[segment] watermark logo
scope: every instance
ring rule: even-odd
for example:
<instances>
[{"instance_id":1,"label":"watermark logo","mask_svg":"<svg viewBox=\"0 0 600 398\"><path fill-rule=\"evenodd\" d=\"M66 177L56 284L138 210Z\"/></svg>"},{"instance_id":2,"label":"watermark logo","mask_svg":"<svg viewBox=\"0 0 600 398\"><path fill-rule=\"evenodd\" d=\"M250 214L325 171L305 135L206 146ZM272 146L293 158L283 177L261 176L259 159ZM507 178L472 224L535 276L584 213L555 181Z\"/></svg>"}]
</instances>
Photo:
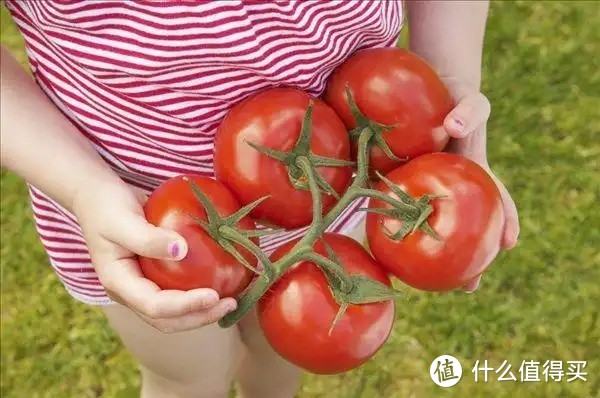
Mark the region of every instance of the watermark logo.
<instances>
[{"instance_id":1,"label":"watermark logo","mask_svg":"<svg viewBox=\"0 0 600 398\"><path fill-rule=\"evenodd\" d=\"M512 371L512 365L505 359L498 368L494 369L487 360L481 361L477 359L471 371L474 375L475 382L489 382L490 375L496 374L496 380L500 382L504 381L523 382L560 382L565 379L569 383L578 380L583 381L587 381L587 371L584 370L588 361L566 361L566 368L562 360L548 360L544 361L530 360L522 360L517 372Z\"/></svg>"},{"instance_id":2,"label":"watermark logo","mask_svg":"<svg viewBox=\"0 0 600 398\"><path fill-rule=\"evenodd\" d=\"M462 367L458 359L450 355L442 355L433 360L430 367L430 374L433 381L438 385L445 388L447 387L451 387L458 383L462 376Z\"/></svg>"},{"instance_id":3,"label":"watermark logo","mask_svg":"<svg viewBox=\"0 0 600 398\"><path fill-rule=\"evenodd\" d=\"M494 362L486 360L476 360L471 370L476 383L494 380L498 382L544 382L548 383L555 382L588 382L587 361L583 360L570 360L566 361L553 359L545 360L522 360L519 365L515 366L507 360ZM445 388L454 386L459 382L463 374L462 365L456 357L449 355L441 355L433 360L430 366L430 376L434 383ZM471 365L465 364L467 368Z\"/></svg>"}]
</instances>

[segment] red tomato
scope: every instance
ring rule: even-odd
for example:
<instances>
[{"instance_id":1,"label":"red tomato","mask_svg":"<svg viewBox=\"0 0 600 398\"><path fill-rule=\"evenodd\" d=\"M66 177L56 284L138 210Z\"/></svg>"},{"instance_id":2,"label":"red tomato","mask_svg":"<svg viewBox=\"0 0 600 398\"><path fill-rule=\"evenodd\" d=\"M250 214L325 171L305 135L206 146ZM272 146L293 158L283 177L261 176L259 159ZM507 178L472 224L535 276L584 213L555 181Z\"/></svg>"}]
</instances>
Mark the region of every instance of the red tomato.
<instances>
[{"instance_id":1,"label":"red tomato","mask_svg":"<svg viewBox=\"0 0 600 398\"><path fill-rule=\"evenodd\" d=\"M387 125L398 125L392 130L382 134L393 154L400 158L412 158L427 153L441 151L447 144L449 137L443 127L443 121L454 105L447 89L434 70L424 60L413 53L399 48L380 48L359 51L337 68L329 79L324 99L342 119L348 129L356 128L356 122L348 105L345 88L347 84L358 107L365 116L375 122ZM389 158L377 147L372 147L370 167L384 174L397 167L398 163Z\"/></svg>"},{"instance_id":2,"label":"red tomato","mask_svg":"<svg viewBox=\"0 0 600 398\"><path fill-rule=\"evenodd\" d=\"M276 160L268 157L248 145L246 141L272 149L288 151L294 146L300 134L302 120L309 104L310 97L301 91L289 88L277 88L265 91L233 107L221 124L216 135L214 158L216 176L236 194L242 204L245 205L267 195L272 196L252 211L251 216L266 225L274 225L289 229L304 226L312 221L312 199L309 191L295 189L289 179L286 165ZM321 101L315 99L312 121L311 149L314 154L338 159L349 160L351 151L348 134L343 124L332 109ZM323 167L316 169L339 195L347 188L350 182L352 171L350 167ZM323 194L324 213L336 203L335 197Z\"/></svg>"},{"instance_id":3,"label":"red tomato","mask_svg":"<svg viewBox=\"0 0 600 398\"><path fill-rule=\"evenodd\" d=\"M145 277L153 281L162 289L188 290L196 288L211 288L217 291L221 297L237 297L252 281L253 273L215 242L188 213L207 222L206 211L191 189L189 180L192 180L214 205L220 216L224 217L235 213L240 207L232 193L218 181L197 175L181 175L165 181L149 197L145 205L145 217L151 224L177 231L185 238L188 244L188 252L185 258L180 261L176 261L139 257L141 269ZM258 262L251 253L237 245L238 250L251 265L255 266ZM238 224L238 228L249 230L255 228L254 222L247 217Z\"/></svg>"},{"instance_id":4,"label":"red tomato","mask_svg":"<svg viewBox=\"0 0 600 398\"><path fill-rule=\"evenodd\" d=\"M373 356L385 342L390 334L394 318L394 301L389 301L359 305L350 305L329 336L329 329L340 307L334 298L323 272L313 262L303 261L290 268L269 290L260 300L258 306L258 314L261 327L271 346L285 359L313 373L322 374L331 374L343 372L359 366ZM332 233L324 235L324 239L331 247L348 273L363 275L390 286L390 280L384 271L364 249L361 245L349 237ZM281 247L273 253L271 260L275 261L287 253L296 242L292 242ZM314 244L314 251L326 257L327 253L321 239Z\"/></svg>"},{"instance_id":5,"label":"red tomato","mask_svg":"<svg viewBox=\"0 0 600 398\"><path fill-rule=\"evenodd\" d=\"M427 220L431 228L441 237L438 241L419 229L400 240L391 240L382 227L393 233L397 232L402 224L400 220L384 215L368 213L366 224L369 247L375 257L390 273L414 288L431 291L443 291L460 288L482 273L499 252L504 220L503 208L499 191L488 173L477 164L461 156L448 153L435 153L421 156L394 170L385 177L414 198L418 198L426 194L443 195L447 197L431 200L433 211ZM392 208L379 200L371 199L369 208ZM397 198L381 180L375 188L393 197Z\"/></svg>"}]
</instances>

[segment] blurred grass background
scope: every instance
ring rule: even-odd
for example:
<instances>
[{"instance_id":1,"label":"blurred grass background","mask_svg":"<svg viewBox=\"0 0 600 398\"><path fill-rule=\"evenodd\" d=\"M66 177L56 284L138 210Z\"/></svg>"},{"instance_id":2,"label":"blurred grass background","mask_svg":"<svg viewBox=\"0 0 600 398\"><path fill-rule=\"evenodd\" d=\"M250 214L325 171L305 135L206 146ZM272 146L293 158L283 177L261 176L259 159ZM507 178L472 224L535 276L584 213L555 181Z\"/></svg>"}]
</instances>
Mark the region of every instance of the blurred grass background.
<instances>
[{"instance_id":1,"label":"blurred grass background","mask_svg":"<svg viewBox=\"0 0 600 398\"><path fill-rule=\"evenodd\" d=\"M598 397L600 385L600 329L598 311L600 304L600 213L598 203L600 192L600 28L600 2L517 1L492 3L485 49L484 92L491 98L493 112L489 125L489 154L491 164L513 194L520 211L522 229L519 247L509 253L503 253L486 275L477 294L427 294L406 289L404 298L398 302L397 321L389 342L366 366L343 375L327 377L305 376L300 397L386 398L403 397ZM136 397L140 380L133 360L124 350L98 310L71 300L51 270L33 227L24 181L3 170L1 176L1 391L1 397ZM512 365L512 372L519 378L518 368L523 360L587 360L587 382L498 382L492 373L490 381L475 383L471 370L477 358L497 368L506 358ZM463 380L448 390L434 385L428 374L431 361L440 354L452 354L463 363ZM1 42L26 65L21 38L6 10L2 7Z\"/></svg>"}]
</instances>

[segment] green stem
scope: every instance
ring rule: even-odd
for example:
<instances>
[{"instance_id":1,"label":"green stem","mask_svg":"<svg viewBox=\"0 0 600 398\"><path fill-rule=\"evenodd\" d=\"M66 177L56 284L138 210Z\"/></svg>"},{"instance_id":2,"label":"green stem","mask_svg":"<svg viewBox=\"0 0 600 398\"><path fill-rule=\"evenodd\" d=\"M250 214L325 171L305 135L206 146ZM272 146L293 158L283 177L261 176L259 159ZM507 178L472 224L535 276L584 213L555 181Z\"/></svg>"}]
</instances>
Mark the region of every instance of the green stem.
<instances>
[{"instance_id":1,"label":"green stem","mask_svg":"<svg viewBox=\"0 0 600 398\"><path fill-rule=\"evenodd\" d=\"M359 186L364 186L368 180L369 162L370 142L374 134L374 132L370 129L365 129L360 134L357 146L357 156L358 170L354 185Z\"/></svg>"},{"instance_id":2,"label":"green stem","mask_svg":"<svg viewBox=\"0 0 600 398\"><path fill-rule=\"evenodd\" d=\"M258 275L262 274L251 265L235 247L232 243L225 239L218 239L217 241L220 246L230 254L239 262L248 269Z\"/></svg>"},{"instance_id":3,"label":"green stem","mask_svg":"<svg viewBox=\"0 0 600 398\"><path fill-rule=\"evenodd\" d=\"M358 195L362 197L369 197L377 199L383 202L404 210L408 213L413 214L417 217L420 212L418 208L407 203L401 202L385 193L373 189L361 188L358 191Z\"/></svg>"},{"instance_id":4,"label":"green stem","mask_svg":"<svg viewBox=\"0 0 600 398\"><path fill-rule=\"evenodd\" d=\"M299 244L303 244L306 242L313 242L318 236L320 232L320 227L322 223L323 217L322 213L323 211L321 194L315 174L316 172L307 157L301 156L296 161L298 166L303 172L308 179L308 183L312 198L313 214L312 222L306 234Z\"/></svg>"},{"instance_id":5,"label":"green stem","mask_svg":"<svg viewBox=\"0 0 600 398\"><path fill-rule=\"evenodd\" d=\"M249 312L255 305L258 301L267 291L274 281L274 279L267 277L266 272L265 272L255 280L251 288L237 300L237 308L220 319L218 323L220 327L225 328L233 326Z\"/></svg>"},{"instance_id":6,"label":"green stem","mask_svg":"<svg viewBox=\"0 0 600 398\"><path fill-rule=\"evenodd\" d=\"M264 274L257 278L252 286L238 301L238 306L236 310L225 315L219 322L220 327L229 327L236 323L249 311L276 280L294 264L310 255L314 242L341 213L349 204L359 196L361 188L365 186L368 180L369 146L374 133L369 128L365 128L360 134L358 141L358 170L353 182L346 192L331 210L323 218L322 211L321 193L318 188L313 168L308 158L300 155L297 159L297 166L303 170L308 180L313 200L314 218L308 231L290 251L276 262L272 263L273 273L270 278Z\"/></svg>"},{"instance_id":7,"label":"green stem","mask_svg":"<svg viewBox=\"0 0 600 398\"><path fill-rule=\"evenodd\" d=\"M258 301L267 291L274 282L288 269L313 250L311 246L301 246L297 244L293 250L289 252L272 265L273 274L268 277L266 272L256 279L251 288L243 295L238 300L238 305L236 310L225 315L218 323L220 327L225 328L229 327L237 323L249 311L253 308Z\"/></svg>"},{"instance_id":8,"label":"green stem","mask_svg":"<svg viewBox=\"0 0 600 398\"><path fill-rule=\"evenodd\" d=\"M365 129L370 129L372 133L371 144L370 146L377 146L391 159L397 162L408 159L400 159L394 154L382 134L395 129L397 125L385 125L374 121L366 117L357 106L350 89L348 85L346 85L346 94L349 107L354 118L357 127L350 132L352 138L356 139L356 136L360 137Z\"/></svg>"},{"instance_id":9,"label":"green stem","mask_svg":"<svg viewBox=\"0 0 600 398\"><path fill-rule=\"evenodd\" d=\"M358 168L357 173L351 185L342 197L323 219L321 230L318 233L322 233L342 212L353 200L360 196L360 189L364 187L368 180L369 147L369 143L373 136L373 132L367 128L360 133L358 144L357 164Z\"/></svg>"},{"instance_id":10,"label":"green stem","mask_svg":"<svg viewBox=\"0 0 600 398\"><path fill-rule=\"evenodd\" d=\"M236 230L236 229L226 225L223 225L219 230L222 236L238 244L243 247L249 251L261 262L264 270L269 278L273 273L273 267L269 259L263 251L251 240Z\"/></svg>"},{"instance_id":11,"label":"green stem","mask_svg":"<svg viewBox=\"0 0 600 398\"><path fill-rule=\"evenodd\" d=\"M320 255L315 253L309 253L303 257L305 258L303 259L313 262L319 266L324 271L328 274L335 276L340 283L340 290L344 293L349 293L353 287L353 283L351 279L344 269L340 265L335 262Z\"/></svg>"}]
</instances>

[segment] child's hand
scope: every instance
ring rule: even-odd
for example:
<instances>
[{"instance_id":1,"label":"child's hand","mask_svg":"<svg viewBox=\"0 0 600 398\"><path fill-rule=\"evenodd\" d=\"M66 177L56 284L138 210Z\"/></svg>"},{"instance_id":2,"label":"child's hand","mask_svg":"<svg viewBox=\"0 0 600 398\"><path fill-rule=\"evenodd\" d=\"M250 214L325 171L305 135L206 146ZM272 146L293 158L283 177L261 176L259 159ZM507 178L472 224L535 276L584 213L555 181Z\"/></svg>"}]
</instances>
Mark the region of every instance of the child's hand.
<instances>
[{"instance_id":1,"label":"child's hand","mask_svg":"<svg viewBox=\"0 0 600 398\"><path fill-rule=\"evenodd\" d=\"M89 248L90 255L100 281L112 299L130 308L149 324L165 333L170 333L197 328L217 321L227 313L235 309L237 304L234 298L220 299L216 291L209 289L197 289L188 291L162 290L151 281L143 277L135 255L157 258L170 258L178 260L186 256L187 246L185 241L178 233L156 227L147 222L143 213L144 193L130 189L126 184L106 183L76 197L73 210L79 221Z\"/></svg>"},{"instance_id":2,"label":"child's hand","mask_svg":"<svg viewBox=\"0 0 600 398\"><path fill-rule=\"evenodd\" d=\"M520 229L517 208L508 191L500 180L493 173L487 161L486 146L486 124L490 114L490 104L486 97L477 90L470 89L464 85L448 79L446 82L457 104L455 108L449 113L444 122L444 126L448 133L453 137L448 147L448 151L462 155L476 162L487 170L496 183L501 193L505 215L505 224L501 247L508 250L516 245ZM481 275L465 286L465 290L471 292L477 289Z\"/></svg>"}]
</instances>

